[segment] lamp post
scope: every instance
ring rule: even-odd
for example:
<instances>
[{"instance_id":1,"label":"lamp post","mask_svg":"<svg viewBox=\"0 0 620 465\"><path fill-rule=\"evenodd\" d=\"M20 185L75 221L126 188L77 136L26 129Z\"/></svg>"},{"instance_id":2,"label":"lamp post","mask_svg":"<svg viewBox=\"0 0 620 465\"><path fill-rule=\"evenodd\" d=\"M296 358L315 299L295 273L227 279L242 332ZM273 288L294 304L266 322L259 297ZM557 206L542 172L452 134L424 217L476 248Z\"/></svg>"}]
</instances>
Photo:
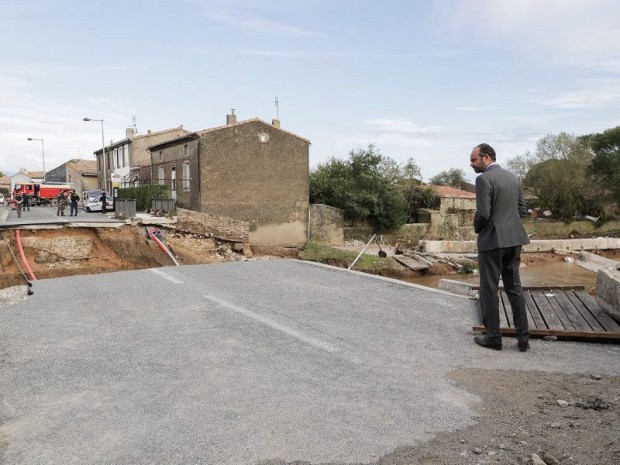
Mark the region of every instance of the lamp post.
<instances>
[{"instance_id":1,"label":"lamp post","mask_svg":"<svg viewBox=\"0 0 620 465\"><path fill-rule=\"evenodd\" d=\"M82 121L94 121L101 122L101 129L102 147L103 169L103 178L104 182L103 189L105 192L107 189L107 167L105 150L104 131L104 119L93 119L86 117Z\"/></svg>"},{"instance_id":2,"label":"lamp post","mask_svg":"<svg viewBox=\"0 0 620 465\"><path fill-rule=\"evenodd\" d=\"M43 176L43 183L45 183L46 179L45 165L44 156L44 140L41 138L29 138L26 140L31 141L40 141L42 146L42 156Z\"/></svg>"}]
</instances>

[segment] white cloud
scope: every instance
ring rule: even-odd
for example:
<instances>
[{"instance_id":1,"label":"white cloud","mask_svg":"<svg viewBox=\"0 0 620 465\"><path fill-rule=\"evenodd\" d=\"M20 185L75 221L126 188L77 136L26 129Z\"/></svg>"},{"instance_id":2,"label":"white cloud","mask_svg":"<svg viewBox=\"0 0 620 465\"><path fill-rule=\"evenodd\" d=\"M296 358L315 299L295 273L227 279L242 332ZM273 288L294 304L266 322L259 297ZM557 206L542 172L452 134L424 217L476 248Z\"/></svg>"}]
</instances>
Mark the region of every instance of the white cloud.
<instances>
[{"instance_id":1,"label":"white cloud","mask_svg":"<svg viewBox=\"0 0 620 465\"><path fill-rule=\"evenodd\" d=\"M575 90L557 94L546 98L542 98L535 100L543 105L563 109L576 109L595 108L608 105L620 100L620 83L614 82L602 82L594 80L587 82L585 88Z\"/></svg>"},{"instance_id":2,"label":"white cloud","mask_svg":"<svg viewBox=\"0 0 620 465\"><path fill-rule=\"evenodd\" d=\"M216 21L242 28L261 32L278 33L293 36L324 37L326 36L322 33L298 28L281 23L276 21L254 17L243 19L221 14L210 14L207 16Z\"/></svg>"},{"instance_id":3,"label":"white cloud","mask_svg":"<svg viewBox=\"0 0 620 465\"><path fill-rule=\"evenodd\" d=\"M542 52L550 61L561 62L572 66L609 71L620 71L620 48L612 44L620 44L620 3L615 0L544 0L471 0L464 2L460 0L440 0L438 4L438 12L449 32L457 39L462 39L463 35L487 42L506 42L524 55L537 55Z\"/></svg>"},{"instance_id":4,"label":"white cloud","mask_svg":"<svg viewBox=\"0 0 620 465\"><path fill-rule=\"evenodd\" d=\"M365 122L368 125L380 131L387 133L418 134L437 134L443 131L443 128L439 126L425 126L427 127L420 126L410 121L398 119L372 119Z\"/></svg>"},{"instance_id":5,"label":"white cloud","mask_svg":"<svg viewBox=\"0 0 620 465\"><path fill-rule=\"evenodd\" d=\"M457 111L476 112L484 111L485 109L481 107L471 106L460 106L456 108Z\"/></svg>"}]
</instances>

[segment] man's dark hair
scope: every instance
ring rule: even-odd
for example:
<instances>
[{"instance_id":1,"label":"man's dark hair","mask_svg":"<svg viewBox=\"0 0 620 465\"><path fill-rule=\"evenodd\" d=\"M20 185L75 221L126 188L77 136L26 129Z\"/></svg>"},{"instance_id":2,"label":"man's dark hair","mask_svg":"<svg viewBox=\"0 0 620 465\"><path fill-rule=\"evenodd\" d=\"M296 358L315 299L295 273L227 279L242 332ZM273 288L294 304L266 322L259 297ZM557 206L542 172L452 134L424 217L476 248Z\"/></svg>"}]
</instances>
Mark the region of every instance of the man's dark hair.
<instances>
[{"instance_id":1,"label":"man's dark hair","mask_svg":"<svg viewBox=\"0 0 620 465\"><path fill-rule=\"evenodd\" d=\"M478 148L481 155L487 155L494 161L496 161L496 155L495 151L489 144L485 143L481 143L475 147Z\"/></svg>"}]
</instances>

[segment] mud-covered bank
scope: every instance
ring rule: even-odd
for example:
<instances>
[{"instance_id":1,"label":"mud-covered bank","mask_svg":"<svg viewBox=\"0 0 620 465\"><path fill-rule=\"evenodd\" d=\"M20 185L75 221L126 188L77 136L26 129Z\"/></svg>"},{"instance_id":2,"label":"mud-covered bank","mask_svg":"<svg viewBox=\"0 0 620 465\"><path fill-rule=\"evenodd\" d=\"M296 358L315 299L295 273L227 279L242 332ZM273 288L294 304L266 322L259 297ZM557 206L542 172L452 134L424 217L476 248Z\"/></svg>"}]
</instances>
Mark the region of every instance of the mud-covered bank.
<instances>
[{"instance_id":1,"label":"mud-covered bank","mask_svg":"<svg viewBox=\"0 0 620 465\"><path fill-rule=\"evenodd\" d=\"M20 229L24 253L33 272L37 279L53 278L67 276L93 274L173 265L171 259L162 252L153 241L149 240L143 227L126 226L116 229L96 228ZM193 264L216 263L247 259L252 255L250 250L235 252L232 244L214 238L197 235L162 231L164 240L174 253L181 264ZM0 265L2 269L0 289L25 283L19 267L24 268L18 253L15 230L4 230L0 242Z\"/></svg>"}]
</instances>

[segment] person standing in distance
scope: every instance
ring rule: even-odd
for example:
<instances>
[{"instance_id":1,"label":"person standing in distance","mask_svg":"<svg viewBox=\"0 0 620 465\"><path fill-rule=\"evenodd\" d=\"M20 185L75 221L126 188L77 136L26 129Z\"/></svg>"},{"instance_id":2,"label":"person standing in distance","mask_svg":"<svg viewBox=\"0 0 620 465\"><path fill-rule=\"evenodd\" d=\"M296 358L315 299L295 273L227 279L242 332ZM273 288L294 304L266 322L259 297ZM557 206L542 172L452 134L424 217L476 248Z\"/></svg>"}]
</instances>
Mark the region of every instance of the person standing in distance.
<instances>
[{"instance_id":1,"label":"person standing in distance","mask_svg":"<svg viewBox=\"0 0 620 465\"><path fill-rule=\"evenodd\" d=\"M522 246L530 243L520 218L528 215L520 181L515 175L496 164L496 152L490 145L483 143L474 148L470 156L470 165L476 173L482 173L476 179L476 212L474 218L474 230L478 234L477 241L480 281L480 302L482 321L486 331L486 336L475 336L475 343L483 347L498 350L502 350L502 339L500 331L498 286L500 275L513 312L513 318L519 351L529 350L529 331L522 286L519 274L520 258Z\"/></svg>"},{"instance_id":2,"label":"person standing in distance","mask_svg":"<svg viewBox=\"0 0 620 465\"><path fill-rule=\"evenodd\" d=\"M104 216L107 212L107 195L105 191L103 191L99 199L101 201L102 205L102 214L104 214Z\"/></svg>"}]
</instances>

